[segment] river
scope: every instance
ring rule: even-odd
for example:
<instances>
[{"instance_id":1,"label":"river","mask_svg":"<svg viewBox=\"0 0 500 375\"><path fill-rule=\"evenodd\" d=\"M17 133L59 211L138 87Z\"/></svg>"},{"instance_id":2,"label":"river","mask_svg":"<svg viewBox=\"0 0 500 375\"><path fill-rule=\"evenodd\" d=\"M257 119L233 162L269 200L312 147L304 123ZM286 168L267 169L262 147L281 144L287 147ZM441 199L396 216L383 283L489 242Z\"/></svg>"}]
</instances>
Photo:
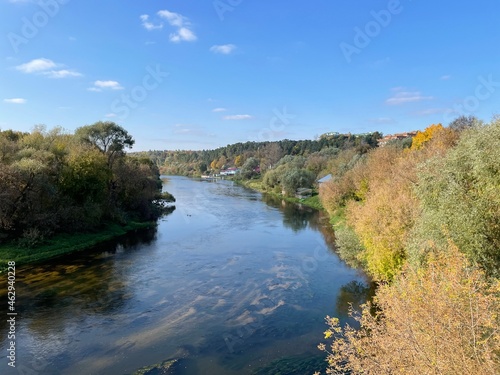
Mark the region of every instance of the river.
<instances>
[{"instance_id":1,"label":"river","mask_svg":"<svg viewBox=\"0 0 500 375\"><path fill-rule=\"evenodd\" d=\"M326 315L338 316L344 322L348 320L348 302L363 303L369 296L368 280L362 272L348 267L335 253L327 216L309 208L286 203L226 181L209 182L180 177L164 178L164 188L176 197L176 210L159 220L156 228L135 233L85 252L59 258L34 266L16 269L16 368L9 367L7 355L9 347L7 313L6 274L1 282L0 374L35 374L64 375L93 374L114 375L132 374L140 368L170 359L180 359L170 373L192 375L298 374L315 366L306 361L313 359L321 366L324 355L315 347L322 341Z\"/></svg>"}]
</instances>

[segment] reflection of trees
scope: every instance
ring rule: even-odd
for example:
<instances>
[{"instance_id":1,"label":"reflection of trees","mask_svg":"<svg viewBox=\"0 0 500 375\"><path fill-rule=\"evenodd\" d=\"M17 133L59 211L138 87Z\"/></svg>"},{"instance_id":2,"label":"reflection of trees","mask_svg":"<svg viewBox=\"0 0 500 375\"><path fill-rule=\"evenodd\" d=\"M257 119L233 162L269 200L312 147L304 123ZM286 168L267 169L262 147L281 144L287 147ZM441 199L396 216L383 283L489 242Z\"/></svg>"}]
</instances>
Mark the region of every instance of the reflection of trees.
<instances>
[{"instance_id":1,"label":"reflection of trees","mask_svg":"<svg viewBox=\"0 0 500 375\"><path fill-rule=\"evenodd\" d=\"M339 293L337 298L336 307L339 315L344 317L348 316L350 307L351 305L355 310L359 310L361 305L372 299L375 294L375 284L371 283L368 285L355 280L354 280L340 287Z\"/></svg>"},{"instance_id":2,"label":"reflection of trees","mask_svg":"<svg viewBox=\"0 0 500 375\"><path fill-rule=\"evenodd\" d=\"M265 203L269 205L280 209L283 213L283 222L284 226L289 228L296 232L307 228L310 223L317 214L317 211L306 206L301 205L287 202L279 198L264 194L262 199Z\"/></svg>"},{"instance_id":3,"label":"reflection of trees","mask_svg":"<svg viewBox=\"0 0 500 375\"><path fill-rule=\"evenodd\" d=\"M75 254L57 259L38 266L33 266L17 269L16 292L18 296L16 303L16 311L19 315L19 319L27 321L30 330L39 335L48 335L57 332L63 332L68 324L76 319L89 317L115 315L126 307L133 294L126 267L129 262L116 262L116 257L127 258L135 257L137 251L141 250L140 256L147 256L145 246L155 240L157 227L146 229L141 229L112 241L104 243L83 253ZM0 340L6 340L8 327L2 322L0 328Z\"/></svg>"}]
</instances>

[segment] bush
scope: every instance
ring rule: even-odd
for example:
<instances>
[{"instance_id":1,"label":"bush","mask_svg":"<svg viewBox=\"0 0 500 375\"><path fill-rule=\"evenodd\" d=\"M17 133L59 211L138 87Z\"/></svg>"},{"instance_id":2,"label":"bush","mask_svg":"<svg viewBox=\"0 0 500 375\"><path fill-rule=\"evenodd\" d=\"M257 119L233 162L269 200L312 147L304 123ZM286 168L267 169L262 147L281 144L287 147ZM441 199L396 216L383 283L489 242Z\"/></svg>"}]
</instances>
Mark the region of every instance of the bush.
<instances>
[{"instance_id":1,"label":"bush","mask_svg":"<svg viewBox=\"0 0 500 375\"><path fill-rule=\"evenodd\" d=\"M407 267L392 285L383 285L378 289L375 300L378 312L372 316L370 304L363 305L361 313L351 312L362 328L357 330L349 326L341 327L337 318L326 317L329 328L325 333L325 338L333 338L333 342L328 349L324 343L318 347L328 353L329 374L361 374L365 375L394 374L500 374L500 280L489 283L481 270L472 267L454 245L448 245L428 257L426 267L418 269Z\"/></svg>"}]
</instances>

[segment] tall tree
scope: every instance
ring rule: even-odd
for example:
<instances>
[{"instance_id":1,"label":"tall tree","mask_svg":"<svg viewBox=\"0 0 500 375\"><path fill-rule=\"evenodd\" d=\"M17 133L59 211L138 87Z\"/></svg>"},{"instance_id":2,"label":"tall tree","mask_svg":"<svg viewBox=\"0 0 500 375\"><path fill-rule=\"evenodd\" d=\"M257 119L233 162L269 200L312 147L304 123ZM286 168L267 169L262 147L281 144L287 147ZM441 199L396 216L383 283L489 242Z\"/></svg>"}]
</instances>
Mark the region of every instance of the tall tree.
<instances>
[{"instance_id":1,"label":"tall tree","mask_svg":"<svg viewBox=\"0 0 500 375\"><path fill-rule=\"evenodd\" d=\"M88 125L78 128L74 134L83 141L95 146L102 152L108 156L108 165L111 167L116 156L120 154L127 148L131 148L135 142L132 137L125 129L113 122L108 121L104 122L100 121L90 125Z\"/></svg>"}]
</instances>

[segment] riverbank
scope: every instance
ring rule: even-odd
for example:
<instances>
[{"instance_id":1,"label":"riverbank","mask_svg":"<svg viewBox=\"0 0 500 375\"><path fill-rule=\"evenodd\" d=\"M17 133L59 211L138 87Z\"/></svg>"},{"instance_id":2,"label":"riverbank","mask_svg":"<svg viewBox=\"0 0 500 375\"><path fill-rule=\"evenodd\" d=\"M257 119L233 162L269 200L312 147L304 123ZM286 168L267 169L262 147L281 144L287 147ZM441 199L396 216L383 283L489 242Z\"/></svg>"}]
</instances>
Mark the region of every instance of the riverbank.
<instances>
[{"instance_id":1,"label":"riverbank","mask_svg":"<svg viewBox=\"0 0 500 375\"><path fill-rule=\"evenodd\" d=\"M321 203L319 197L317 193L311 197L303 199L292 197L286 197L281 194L267 191L262 185L262 181L263 180L259 179L246 180L248 181L235 180L235 182L242 185L246 187L269 195L292 203L304 205L320 211L325 210Z\"/></svg>"},{"instance_id":2,"label":"riverbank","mask_svg":"<svg viewBox=\"0 0 500 375\"><path fill-rule=\"evenodd\" d=\"M157 222L129 222L125 225L113 224L108 224L96 231L91 232L68 234L59 234L45 241L41 244L32 248L23 247L14 242L0 245L0 273L4 272L4 266L10 261L15 261L17 266L28 264L36 263L60 256L88 249L99 244L124 235L135 230L149 228L155 226Z\"/></svg>"}]
</instances>

